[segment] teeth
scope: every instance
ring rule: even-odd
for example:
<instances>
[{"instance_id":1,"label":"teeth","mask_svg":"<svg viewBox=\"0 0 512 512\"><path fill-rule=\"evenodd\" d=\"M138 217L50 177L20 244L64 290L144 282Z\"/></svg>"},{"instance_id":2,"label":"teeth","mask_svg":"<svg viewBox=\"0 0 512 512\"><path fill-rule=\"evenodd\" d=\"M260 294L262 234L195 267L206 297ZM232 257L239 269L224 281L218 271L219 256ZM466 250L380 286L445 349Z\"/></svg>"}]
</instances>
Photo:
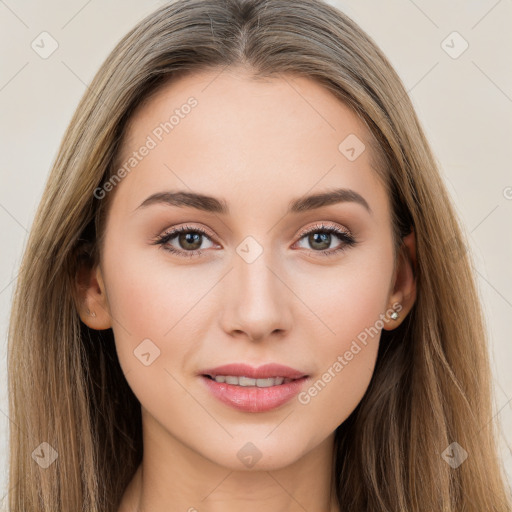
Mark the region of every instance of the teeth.
<instances>
[{"instance_id":1,"label":"teeth","mask_svg":"<svg viewBox=\"0 0 512 512\"><path fill-rule=\"evenodd\" d=\"M255 379L243 376L223 376L219 375L214 377L215 382L224 383L246 387L254 386L259 387L269 387L279 385L290 382L294 379L279 377L273 378L269 378Z\"/></svg>"}]
</instances>

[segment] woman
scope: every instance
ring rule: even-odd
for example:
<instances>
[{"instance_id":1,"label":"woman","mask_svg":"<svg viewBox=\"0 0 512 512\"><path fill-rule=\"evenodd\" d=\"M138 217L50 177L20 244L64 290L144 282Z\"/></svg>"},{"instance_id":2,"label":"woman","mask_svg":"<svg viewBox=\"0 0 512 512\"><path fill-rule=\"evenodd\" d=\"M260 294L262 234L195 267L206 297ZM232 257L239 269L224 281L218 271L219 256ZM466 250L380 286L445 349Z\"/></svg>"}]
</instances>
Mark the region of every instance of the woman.
<instances>
[{"instance_id":1,"label":"woman","mask_svg":"<svg viewBox=\"0 0 512 512\"><path fill-rule=\"evenodd\" d=\"M181 0L164 6L138 24L114 49L89 87L67 131L38 210L21 267L12 314L9 347L11 442L9 503L12 511L272 510L351 511L511 510L496 450L492 421L490 374L482 315L467 252L447 249L464 247L462 232L428 144L401 81L374 42L349 17L319 0Z\"/></svg>"}]
</instances>

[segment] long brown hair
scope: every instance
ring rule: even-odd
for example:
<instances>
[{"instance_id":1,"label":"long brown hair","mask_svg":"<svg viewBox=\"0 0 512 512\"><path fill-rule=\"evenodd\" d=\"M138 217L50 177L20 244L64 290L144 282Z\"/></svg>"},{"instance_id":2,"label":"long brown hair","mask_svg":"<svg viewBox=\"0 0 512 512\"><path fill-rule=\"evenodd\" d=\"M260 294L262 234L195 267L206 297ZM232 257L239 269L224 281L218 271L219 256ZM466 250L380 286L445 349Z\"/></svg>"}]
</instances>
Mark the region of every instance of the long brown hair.
<instances>
[{"instance_id":1,"label":"long brown hair","mask_svg":"<svg viewBox=\"0 0 512 512\"><path fill-rule=\"evenodd\" d=\"M138 105L179 73L244 65L257 77L297 74L315 79L348 105L365 122L374 140L379 162L377 170L386 184L392 206L394 231L398 242L411 228L415 230L417 298L411 313L396 330L382 332L374 376L362 401L335 433L334 484L341 508L352 511L511 511L511 506L497 452L487 340L469 253L465 249L465 238L437 168L437 164L404 87L389 62L369 36L346 15L321 0L179 0L163 6L135 26L112 51L86 91L65 134L35 217L20 269L11 316L8 350L10 426L9 503L11 512L64 511L116 512L123 492L142 459L142 431L140 406L124 377L116 356L112 330L94 331L81 323L77 310L76 274L80 264L97 263L111 194L100 200L94 192L116 173L116 159L127 123ZM456 441L469 457L454 468L441 455ZM58 458L46 468L35 461L54 455Z\"/></svg>"}]
</instances>

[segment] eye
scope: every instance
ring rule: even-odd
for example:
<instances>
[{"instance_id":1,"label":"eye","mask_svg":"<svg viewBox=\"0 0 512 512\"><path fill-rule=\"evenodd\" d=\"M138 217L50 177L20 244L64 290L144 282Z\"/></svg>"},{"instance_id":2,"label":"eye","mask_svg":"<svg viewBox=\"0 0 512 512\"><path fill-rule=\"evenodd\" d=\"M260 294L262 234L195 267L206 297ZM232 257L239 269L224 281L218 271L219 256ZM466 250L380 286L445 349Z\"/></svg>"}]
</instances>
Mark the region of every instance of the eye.
<instances>
[{"instance_id":1,"label":"eye","mask_svg":"<svg viewBox=\"0 0 512 512\"><path fill-rule=\"evenodd\" d=\"M206 238L211 241L207 232L201 228L186 226L181 226L165 233L157 237L154 243L162 246L163 249L183 257L191 257L200 255L203 251L198 249L202 244L202 238ZM179 247L177 248L170 244L173 239L177 239Z\"/></svg>"},{"instance_id":2,"label":"eye","mask_svg":"<svg viewBox=\"0 0 512 512\"><path fill-rule=\"evenodd\" d=\"M306 241L314 249L309 251L311 253L320 253L329 256L336 254L353 246L357 243L354 237L347 231L345 231L333 225L327 225L320 223L310 228L306 231L301 233L299 242L306 237ZM342 242L339 246L333 249L331 248L331 244L333 241L333 235Z\"/></svg>"}]
</instances>

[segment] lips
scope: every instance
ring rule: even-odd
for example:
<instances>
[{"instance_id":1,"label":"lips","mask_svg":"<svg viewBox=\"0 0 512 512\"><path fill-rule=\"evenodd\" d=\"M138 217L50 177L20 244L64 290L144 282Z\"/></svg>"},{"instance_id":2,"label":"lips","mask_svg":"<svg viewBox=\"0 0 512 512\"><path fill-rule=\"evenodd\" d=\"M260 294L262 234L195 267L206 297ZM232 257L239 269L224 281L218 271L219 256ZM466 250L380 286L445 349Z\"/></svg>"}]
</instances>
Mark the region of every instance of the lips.
<instances>
[{"instance_id":1,"label":"lips","mask_svg":"<svg viewBox=\"0 0 512 512\"><path fill-rule=\"evenodd\" d=\"M204 375L200 377L200 381L207 391L216 399L223 404L239 411L247 413L264 413L278 408L292 401L297 396L307 383L309 379L305 377L293 380L287 383L266 387L251 386L247 387L225 383L219 383Z\"/></svg>"},{"instance_id":2,"label":"lips","mask_svg":"<svg viewBox=\"0 0 512 512\"><path fill-rule=\"evenodd\" d=\"M253 379L258 379L279 378L295 380L300 379L308 375L296 369L284 365L273 363L269 363L258 367L254 367L243 363L232 363L200 371L199 374L205 376L213 378L221 376L247 377Z\"/></svg>"},{"instance_id":3,"label":"lips","mask_svg":"<svg viewBox=\"0 0 512 512\"><path fill-rule=\"evenodd\" d=\"M211 395L226 405L243 412L260 413L275 409L291 401L303 388L309 380L309 376L299 370L283 365L271 363L256 367L241 363L233 363L203 370L198 374L200 380Z\"/></svg>"}]
</instances>

